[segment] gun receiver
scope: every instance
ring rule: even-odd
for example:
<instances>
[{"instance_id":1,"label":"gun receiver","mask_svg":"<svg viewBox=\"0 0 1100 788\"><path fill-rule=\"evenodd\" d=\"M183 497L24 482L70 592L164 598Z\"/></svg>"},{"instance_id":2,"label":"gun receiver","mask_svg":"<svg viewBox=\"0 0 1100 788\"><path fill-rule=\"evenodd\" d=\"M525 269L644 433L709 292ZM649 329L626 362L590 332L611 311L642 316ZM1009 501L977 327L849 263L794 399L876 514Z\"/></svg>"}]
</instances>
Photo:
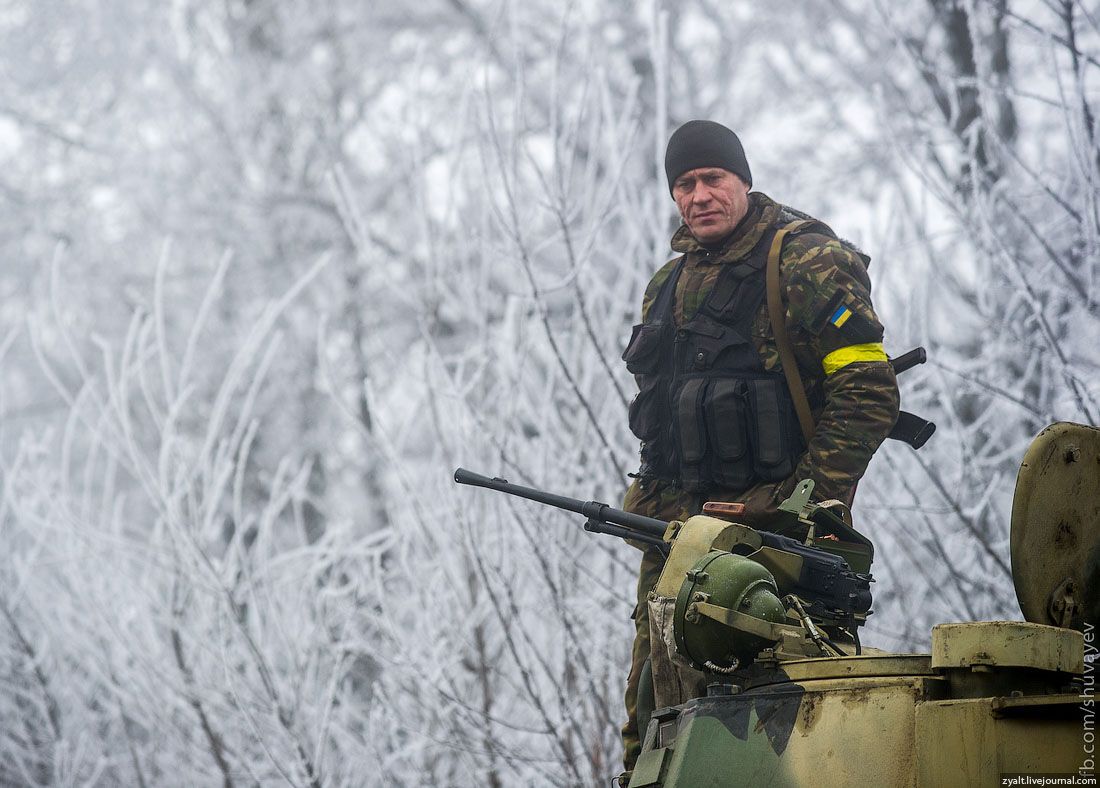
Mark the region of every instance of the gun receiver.
<instances>
[{"instance_id":1,"label":"gun receiver","mask_svg":"<svg viewBox=\"0 0 1100 788\"><path fill-rule=\"evenodd\" d=\"M498 477L490 478L459 467L454 473L455 483L482 487L580 514L586 517L585 529L591 532L608 534L620 538L655 545L667 552L668 545L663 538L668 522L619 510L601 502L580 500L514 484Z\"/></svg>"}]
</instances>

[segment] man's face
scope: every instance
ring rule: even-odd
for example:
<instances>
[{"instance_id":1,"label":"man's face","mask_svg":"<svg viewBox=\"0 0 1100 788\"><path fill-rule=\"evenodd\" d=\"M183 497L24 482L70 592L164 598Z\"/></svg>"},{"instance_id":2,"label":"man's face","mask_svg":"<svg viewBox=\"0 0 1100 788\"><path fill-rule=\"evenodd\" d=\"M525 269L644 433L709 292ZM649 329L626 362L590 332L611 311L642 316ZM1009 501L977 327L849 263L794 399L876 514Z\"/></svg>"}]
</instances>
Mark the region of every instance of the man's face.
<instances>
[{"instance_id":1,"label":"man's face","mask_svg":"<svg viewBox=\"0 0 1100 788\"><path fill-rule=\"evenodd\" d=\"M749 186L738 177L725 169L708 167L691 170L680 175L673 184L672 194L682 217L691 232L700 243L709 244L722 240L730 233L747 213Z\"/></svg>"}]
</instances>

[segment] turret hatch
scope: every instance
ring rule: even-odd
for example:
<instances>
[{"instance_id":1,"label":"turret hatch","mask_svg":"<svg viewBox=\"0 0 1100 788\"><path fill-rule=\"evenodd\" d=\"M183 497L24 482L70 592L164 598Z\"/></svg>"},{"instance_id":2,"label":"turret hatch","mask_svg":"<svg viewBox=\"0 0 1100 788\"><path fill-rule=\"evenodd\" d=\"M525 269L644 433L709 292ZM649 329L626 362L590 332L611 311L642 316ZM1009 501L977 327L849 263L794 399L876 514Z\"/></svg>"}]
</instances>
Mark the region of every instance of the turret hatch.
<instances>
[{"instance_id":1,"label":"turret hatch","mask_svg":"<svg viewBox=\"0 0 1100 788\"><path fill-rule=\"evenodd\" d=\"M1011 520L1011 563L1017 598L1026 621L1081 630L1085 623L1100 625L1100 429L1060 421L1048 427L1035 438L1024 457L1017 481Z\"/></svg>"}]
</instances>

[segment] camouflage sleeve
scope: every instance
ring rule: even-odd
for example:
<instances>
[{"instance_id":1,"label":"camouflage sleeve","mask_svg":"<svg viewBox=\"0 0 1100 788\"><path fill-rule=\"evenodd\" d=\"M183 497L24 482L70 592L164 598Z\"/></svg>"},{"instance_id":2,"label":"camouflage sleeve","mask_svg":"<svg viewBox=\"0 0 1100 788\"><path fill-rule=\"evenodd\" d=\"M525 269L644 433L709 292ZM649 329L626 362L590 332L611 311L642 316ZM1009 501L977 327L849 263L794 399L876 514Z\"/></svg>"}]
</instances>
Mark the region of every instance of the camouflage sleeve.
<instances>
[{"instance_id":1,"label":"camouflage sleeve","mask_svg":"<svg viewBox=\"0 0 1100 788\"><path fill-rule=\"evenodd\" d=\"M863 259L834 239L822 235L808 234L794 237L784 250L782 271L788 303L788 321L792 326L792 341L803 345L794 349L802 362L817 366L806 370L812 379L819 380L825 403L818 415L815 433L791 480L784 486L792 489L796 481L807 478L815 479L815 497L846 499L856 482L862 477L871 458L896 421L899 405L897 382L882 345L883 331L870 299L870 282Z\"/></svg>"},{"instance_id":2,"label":"camouflage sleeve","mask_svg":"<svg viewBox=\"0 0 1100 788\"><path fill-rule=\"evenodd\" d=\"M678 257L669 261L654 274L646 288L643 298L641 317L642 322L647 321L648 313L662 286L674 270L680 258Z\"/></svg>"}]
</instances>

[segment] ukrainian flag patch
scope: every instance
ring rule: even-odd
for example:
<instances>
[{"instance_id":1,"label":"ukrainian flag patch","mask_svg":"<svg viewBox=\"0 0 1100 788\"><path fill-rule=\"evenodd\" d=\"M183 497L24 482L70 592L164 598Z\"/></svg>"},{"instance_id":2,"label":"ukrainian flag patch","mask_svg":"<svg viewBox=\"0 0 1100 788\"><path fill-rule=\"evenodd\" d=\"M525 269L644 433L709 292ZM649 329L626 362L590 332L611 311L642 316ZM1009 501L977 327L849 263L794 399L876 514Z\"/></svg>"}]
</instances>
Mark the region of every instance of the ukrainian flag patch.
<instances>
[{"instance_id":1,"label":"ukrainian flag patch","mask_svg":"<svg viewBox=\"0 0 1100 788\"><path fill-rule=\"evenodd\" d=\"M829 319L829 322L833 325L838 328L842 327L847 320L851 317L853 313L848 307L841 305L832 315Z\"/></svg>"}]
</instances>

